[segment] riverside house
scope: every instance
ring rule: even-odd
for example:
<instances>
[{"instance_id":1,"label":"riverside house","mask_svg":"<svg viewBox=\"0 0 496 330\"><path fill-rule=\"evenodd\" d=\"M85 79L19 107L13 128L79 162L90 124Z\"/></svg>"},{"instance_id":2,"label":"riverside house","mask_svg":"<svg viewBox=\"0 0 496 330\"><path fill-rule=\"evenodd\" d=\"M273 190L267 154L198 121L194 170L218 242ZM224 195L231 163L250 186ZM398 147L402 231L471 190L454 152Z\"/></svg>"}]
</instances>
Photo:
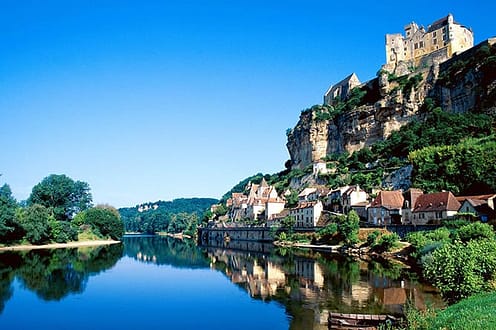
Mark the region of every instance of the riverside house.
<instances>
[{"instance_id":1,"label":"riverside house","mask_svg":"<svg viewBox=\"0 0 496 330\"><path fill-rule=\"evenodd\" d=\"M415 206L412 212L412 223L416 225L435 224L439 224L441 220L451 218L458 213L461 205L451 192L439 192L437 193L433 193L420 195L416 200Z\"/></svg>"}]
</instances>

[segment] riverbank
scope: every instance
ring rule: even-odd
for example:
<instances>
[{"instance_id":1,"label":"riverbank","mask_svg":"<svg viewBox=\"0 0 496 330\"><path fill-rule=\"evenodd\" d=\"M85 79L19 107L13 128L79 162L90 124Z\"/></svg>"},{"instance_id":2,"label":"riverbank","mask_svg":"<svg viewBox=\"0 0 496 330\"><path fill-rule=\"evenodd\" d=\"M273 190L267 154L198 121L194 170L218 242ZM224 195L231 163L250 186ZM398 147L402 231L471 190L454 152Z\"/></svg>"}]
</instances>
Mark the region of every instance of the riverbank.
<instances>
[{"instance_id":1,"label":"riverbank","mask_svg":"<svg viewBox=\"0 0 496 330\"><path fill-rule=\"evenodd\" d=\"M88 241L79 241L63 243L53 243L41 245L20 245L0 247L0 251L17 251L39 249L55 249L64 248L87 247L92 246L107 245L121 243L121 241L111 240L92 240Z\"/></svg>"}]
</instances>

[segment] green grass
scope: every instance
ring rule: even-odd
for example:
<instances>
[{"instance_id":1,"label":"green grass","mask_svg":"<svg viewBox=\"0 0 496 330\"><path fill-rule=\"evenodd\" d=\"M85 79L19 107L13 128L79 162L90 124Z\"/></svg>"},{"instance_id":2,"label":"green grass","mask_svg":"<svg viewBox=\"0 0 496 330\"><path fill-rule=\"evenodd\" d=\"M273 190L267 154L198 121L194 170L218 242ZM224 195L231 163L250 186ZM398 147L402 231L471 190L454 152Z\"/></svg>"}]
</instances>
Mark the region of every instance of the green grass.
<instances>
[{"instance_id":1,"label":"green grass","mask_svg":"<svg viewBox=\"0 0 496 330\"><path fill-rule=\"evenodd\" d=\"M436 317L430 323L429 329L436 330L449 330L453 329L460 330L468 329L472 330L477 329L496 329L496 315L494 312L496 309L496 293L485 293L470 297L459 302L438 313Z\"/></svg>"}]
</instances>

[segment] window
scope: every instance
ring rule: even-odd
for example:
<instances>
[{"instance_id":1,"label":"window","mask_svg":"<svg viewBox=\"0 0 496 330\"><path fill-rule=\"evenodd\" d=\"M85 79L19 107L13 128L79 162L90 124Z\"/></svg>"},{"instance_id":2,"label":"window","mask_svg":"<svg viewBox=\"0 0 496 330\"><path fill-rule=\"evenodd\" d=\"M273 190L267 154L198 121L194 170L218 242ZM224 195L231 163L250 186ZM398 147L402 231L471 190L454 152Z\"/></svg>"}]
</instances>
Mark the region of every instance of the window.
<instances>
[{"instance_id":1,"label":"window","mask_svg":"<svg viewBox=\"0 0 496 330\"><path fill-rule=\"evenodd\" d=\"M435 45L437 44L437 39L433 39L432 44Z\"/></svg>"},{"instance_id":2,"label":"window","mask_svg":"<svg viewBox=\"0 0 496 330\"><path fill-rule=\"evenodd\" d=\"M418 43L415 43L414 45L414 49L418 49Z\"/></svg>"},{"instance_id":3,"label":"window","mask_svg":"<svg viewBox=\"0 0 496 330\"><path fill-rule=\"evenodd\" d=\"M423 48L424 46L424 42L422 41L420 41L419 46L419 48Z\"/></svg>"},{"instance_id":4,"label":"window","mask_svg":"<svg viewBox=\"0 0 496 330\"><path fill-rule=\"evenodd\" d=\"M434 31L432 35L434 39L437 35L437 31Z\"/></svg>"}]
</instances>

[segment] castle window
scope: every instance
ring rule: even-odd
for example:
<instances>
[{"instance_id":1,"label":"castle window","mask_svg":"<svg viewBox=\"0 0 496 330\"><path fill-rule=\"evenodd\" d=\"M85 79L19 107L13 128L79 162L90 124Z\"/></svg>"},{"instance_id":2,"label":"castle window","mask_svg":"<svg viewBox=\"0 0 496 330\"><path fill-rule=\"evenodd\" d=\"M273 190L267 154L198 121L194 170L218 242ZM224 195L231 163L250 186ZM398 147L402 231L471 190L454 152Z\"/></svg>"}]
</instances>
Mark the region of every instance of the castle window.
<instances>
[{"instance_id":1,"label":"castle window","mask_svg":"<svg viewBox=\"0 0 496 330\"><path fill-rule=\"evenodd\" d=\"M422 41L420 41L419 46L419 48L423 48L424 46L424 42Z\"/></svg>"},{"instance_id":2,"label":"castle window","mask_svg":"<svg viewBox=\"0 0 496 330\"><path fill-rule=\"evenodd\" d=\"M433 36L434 39L437 35L437 31L434 31L432 36Z\"/></svg>"},{"instance_id":3,"label":"castle window","mask_svg":"<svg viewBox=\"0 0 496 330\"><path fill-rule=\"evenodd\" d=\"M418 43L415 43L414 45L414 49L418 49Z\"/></svg>"},{"instance_id":4,"label":"castle window","mask_svg":"<svg viewBox=\"0 0 496 330\"><path fill-rule=\"evenodd\" d=\"M433 39L433 43L432 41L433 45L437 44L437 39Z\"/></svg>"}]
</instances>

